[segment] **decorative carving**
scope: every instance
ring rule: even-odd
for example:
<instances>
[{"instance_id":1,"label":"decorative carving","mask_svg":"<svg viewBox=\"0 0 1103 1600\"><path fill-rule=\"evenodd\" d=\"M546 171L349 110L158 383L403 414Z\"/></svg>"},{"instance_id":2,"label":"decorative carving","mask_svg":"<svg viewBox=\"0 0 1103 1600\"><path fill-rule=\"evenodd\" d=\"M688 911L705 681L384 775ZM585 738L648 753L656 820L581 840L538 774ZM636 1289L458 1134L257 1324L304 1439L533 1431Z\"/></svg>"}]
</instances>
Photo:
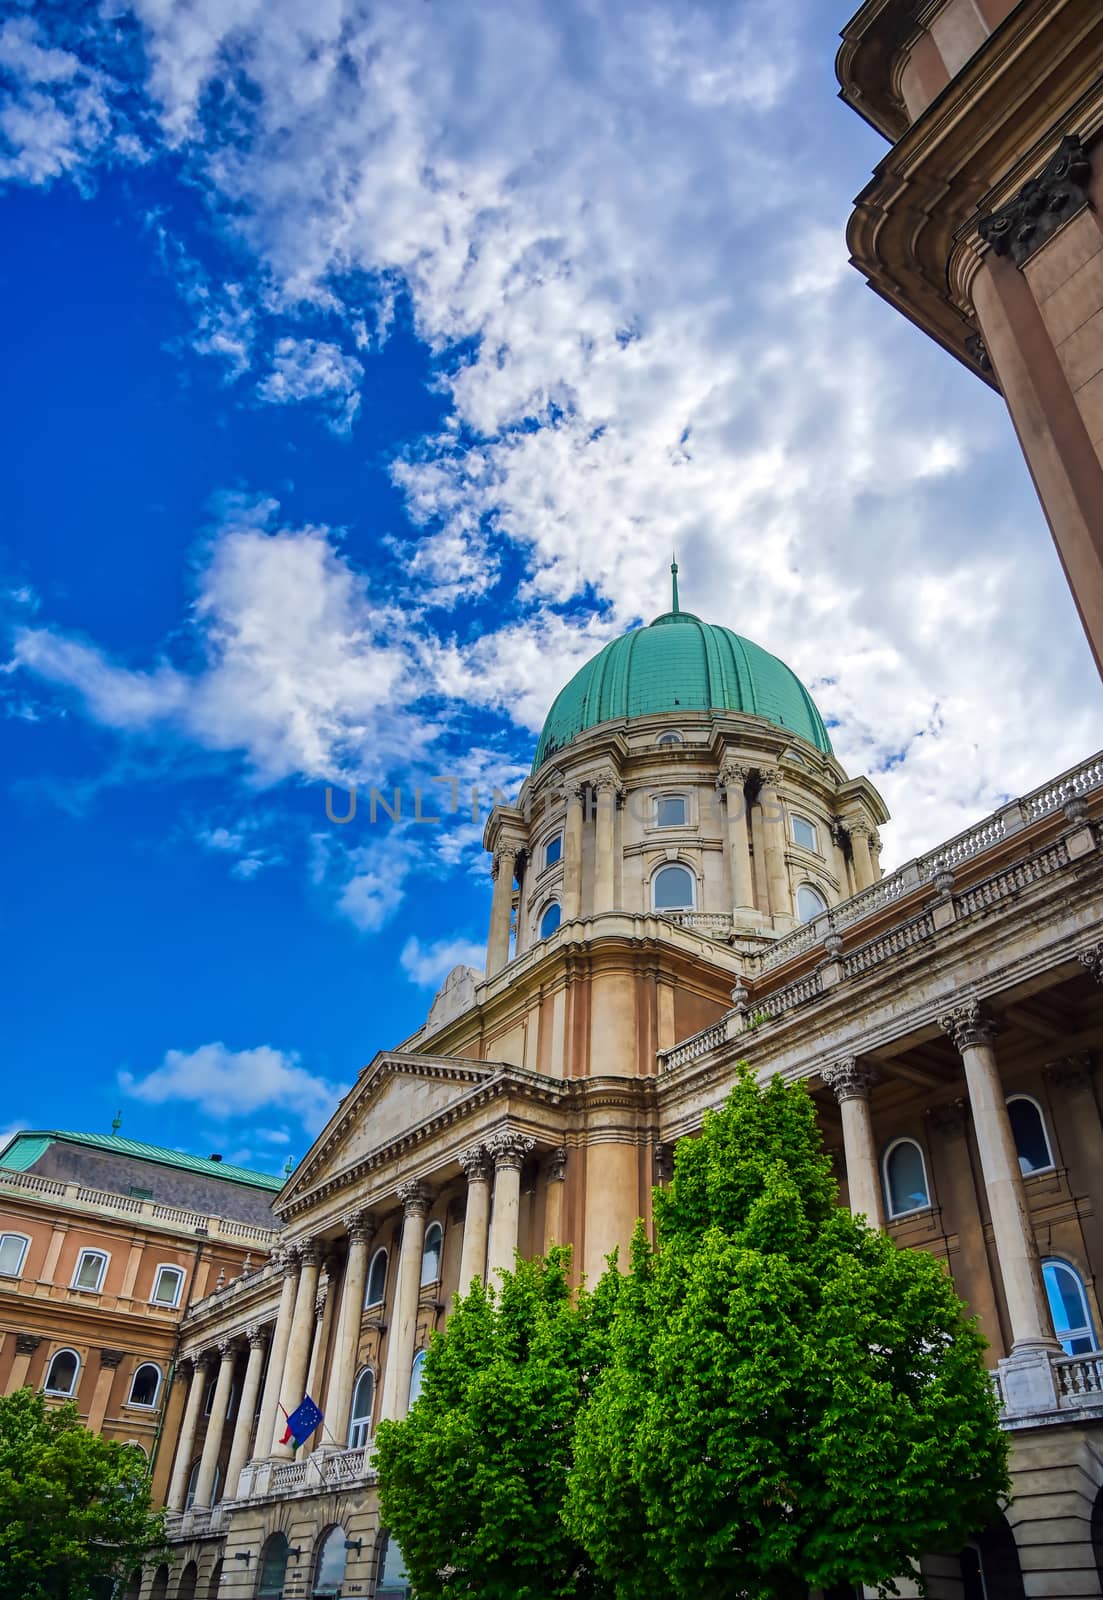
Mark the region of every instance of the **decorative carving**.
<instances>
[{"instance_id":1,"label":"decorative carving","mask_svg":"<svg viewBox=\"0 0 1103 1600\"><path fill-rule=\"evenodd\" d=\"M591 787L599 794L613 794L618 801L625 792L617 776L611 769L602 769L593 776L590 780Z\"/></svg>"},{"instance_id":2,"label":"decorative carving","mask_svg":"<svg viewBox=\"0 0 1103 1600\"><path fill-rule=\"evenodd\" d=\"M842 936L832 928L823 937L823 944L827 956L832 959L837 958L841 952L843 945Z\"/></svg>"},{"instance_id":3,"label":"decorative carving","mask_svg":"<svg viewBox=\"0 0 1103 1600\"><path fill-rule=\"evenodd\" d=\"M1092 1063L1090 1053L1082 1052L1064 1056L1046 1064L1044 1071L1053 1086L1059 1090L1071 1093L1082 1093L1090 1091L1092 1080Z\"/></svg>"},{"instance_id":4,"label":"decorative carving","mask_svg":"<svg viewBox=\"0 0 1103 1600\"><path fill-rule=\"evenodd\" d=\"M220 1265L218 1276L216 1280L214 1292L220 1292L225 1286L226 1280L225 1267Z\"/></svg>"},{"instance_id":5,"label":"decorative carving","mask_svg":"<svg viewBox=\"0 0 1103 1600\"><path fill-rule=\"evenodd\" d=\"M34 1354L42 1342L41 1337L32 1334L18 1333L15 1340L17 1354L29 1356Z\"/></svg>"},{"instance_id":6,"label":"decorative carving","mask_svg":"<svg viewBox=\"0 0 1103 1600\"><path fill-rule=\"evenodd\" d=\"M226 1336L216 1342L215 1348L220 1361L233 1360L236 1354L236 1339L232 1336Z\"/></svg>"},{"instance_id":7,"label":"decorative carving","mask_svg":"<svg viewBox=\"0 0 1103 1600\"><path fill-rule=\"evenodd\" d=\"M501 844L495 849L491 865L491 874L493 878L497 879L500 870L508 869L511 879L513 875L520 849L516 846Z\"/></svg>"},{"instance_id":8,"label":"decorative carving","mask_svg":"<svg viewBox=\"0 0 1103 1600\"><path fill-rule=\"evenodd\" d=\"M568 1153L566 1146L561 1146L553 1151L549 1160L547 1172L549 1181L554 1182L565 1182Z\"/></svg>"},{"instance_id":9,"label":"decorative carving","mask_svg":"<svg viewBox=\"0 0 1103 1600\"><path fill-rule=\"evenodd\" d=\"M977 368L984 373L989 375L992 371L992 363L983 338L978 332L968 336L965 340L965 349Z\"/></svg>"},{"instance_id":10,"label":"decorative carving","mask_svg":"<svg viewBox=\"0 0 1103 1600\"><path fill-rule=\"evenodd\" d=\"M871 849L874 831L869 823L861 819L856 819L846 824L848 834L851 840L865 836Z\"/></svg>"},{"instance_id":11,"label":"decorative carving","mask_svg":"<svg viewBox=\"0 0 1103 1600\"><path fill-rule=\"evenodd\" d=\"M474 1181L488 1181L490 1173L490 1161L487 1150L480 1145L468 1149L460 1153L458 1160L466 1175L469 1184Z\"/></svg>"},{"instance_id":12,"label":"decorative carving","mask_svg":"<svg viewBox=\"0 0 1103 1600\"><path fill-rule=\"evenodd\" d=\"M1037 177L1028 181L1011 202L978 222L978 232L998 256L1009 256L1019 268L1068 220L1088 204L1091 179L1091 164L1079 135L1071 134L1064 138L1050 162Z\"/></svg>"},{"instance_id":13,"label":"decorative carving","mask_svg":"<svg viewBox=\"0 0 1103 1600\"><path fill-rule=\"evenodd\" d=\"M347 1214L343 1219L343 1225L350 1244L356 1242L370 1243L377 1229L378 1223L374 1215L369 1211L358 1211Z\"/></svg>"},{"instance_id":14,"label":"decorative carving","mask_svg":"<svg viewBox=\"0 0 1103 1600\"><path fill-rule=\"evenodd\" d=\"M315 1297L315 1314L316 1320L321 1321L324 1315L326 1305L328 1296L328 1283L320 1286Z\"/></svg>"},{"instance_id":15,"label":"decorative carving","mask_svg":"<svg viewBox=\"0 0 1103 1600\"><path fill-rule=\"evenodd\" d=\"M1084 822L1087 818L1088 809L1086 800L1081 796L1072 796L1064 803L1063 814L1068 821L1078 824Z\"/></svg>"},{"instance_id":16,"label":"decorative carving","mask_svg":"<svg viewBox=\"0 0 1103 1600\"><path fill-rule=\"evenodd\" d=\"M1088 970L1097 983L1103 984L1103 942L1089 947L1079 953L1079 960Z\"/></svg>"},{"instance_id":17,"label":"decorative carving","mask_svg":"<svg viewBox=\"0 0 1103 1600\"><path fill-rule=\"evenodd\" d=\"M507 1168L520 1169L525 1159L535 1147L534 1139L515 1130L503 1127L491 1135L487 1142L487 1149L493 1160L496 1170Z\"/></svg>"},{"instance_id":18,"label":"decorative carving","mask_svg":"<svg viewBox=\"0 0 1103 1600\"><path fill-rule=\"evenodd\" d=\"M882 839L875 829L869 833L869 848L872 855L879 855L882 849Z\"/></svg>"},{"instance_id":19,"label":"decorative carving","mask_svg":"<svg viewBox=\"0 0 1103 1600\"><path fill-rule=\"evenodd\" d=\"M302 1267L320 1265L322 1253L319 1243L313 1239L305 1239L298 1244L297 1249L298 1258Z\"/></svg>"},{"instance_id":20,"label":"decorative carving","mask_svg":"<svg viewBox=\"0 0 1103 1600\"><path fill-rule=\"evenodd\" d=\"M397 1192L403 1206L404 1216L424 1216L428 1211L431 1201L431 1194L424 1184L417 1180L411 1180L399 1185Z\"/></svg>"},{"instance_id":21,"label":"decorative carving","mask_svg":"<svg viewBox=\"0 0 1103 1600\"><path fill-rule=\"evenodd\" d=\"M731 992L731 997L734 1007L738 1010L744 1010L748 1004L750 992L741 977Z\"/></svg>"},{"instance_id":22,"label":"decorative carving","mask_svg":"<svg viewBox=\"0 0 1103 1600\"><path fill-rule=\"evenodd\" d=\"M969 1106L966 1097L958 1097L948 1102L927 1108L926 1115L933 1130L948 1140L958 1139L964 1136L969 1116Z\"/></svg>"},{"instance_id":23,"label":"decorative carving","mask_svg":"<svg viewBox=\"0 0 1103 1600\"><path fill-rule=\"evenodd\" d=\"M672 1179L674 1168L674 1149L669 1143L657 1142L653 1149L653 1156L654 1174L656 1183L666 1183Z\"/></svg>"},{"instance_id":24,"label":"decorative carving","mask_svg":"<svg viewBox=\"0 0 1103 1600\"><path fill-rule=\"evenodd\" d=\"M717 780L718 786L727 788L732 787L742 790L750 776L751 768L744 764L731 760L725 760L720 767Z\"/></svg>"},{"instance_id":25,"label":"decorative carving","mask_svg":"<svg viewBox=\"0 0 1103 1600\"><path fill-rule=\"evenodd\" d=\"M777 768L762 767L758 769L761 790L776 789L781 782L782 778L781 771Z\"/></svg>"},{"instance_id":26,"label":"decorative carving","mask_svg":"<svg viewBox=\"0 0 1103 1600\"><path fill-rule=\"evenodd\" d=\"M940 901L944 902L952 899L955 880L954 874L946 865L940 865L934 875L932 880Z\"/></svg>"},{"instance_id":27,"label":"decorative carving","mask_svg":"<svg viewBox=\"0 0 1103 1600\"><path fill-rule=\"evenodd\" d=\"M826 1085L831 1089L839 1103L851 1099L868 1099L872 1088L879 1080L880 1075L876 1068L855 1056L842 1058L835 1063L821 1068L820 1075Z\"/></svg>"},{"instance_id":28,"label":"decorative carving","mask_svg":"<svg viewBox=\"0 0 1103 1600\"><path fill-rule=\"evenodd\" d=\"M117 1369L124 1358L124 1352L116 1349L101 1349L99 1353L102 1368Z\"/></svg>"},{"instance_id":29,"label":"decorative carving","mask_svg":"<svg viewBox=\"0 0 1103 1600\"><path fill-rule=\"evenodd\" d=\"M245 1331L247 1341L251 1350L262 1349L267 1341L267 1334L265 1329L257 1324L250 1324Z\"/></svg>"},{"instance_id":30,"label":"decorative carving","mask_svg":"<svg viewBox=\"0 0 1103 1600\"><path fill-rule=\"evenodd\" d=\"M951 1039L956 1049L961 1052L971 1047L992 1045L998 1029L995 1020L980 1001L970 1000L956 1006L939 1018L939 1026Z\"/></svg>"}]
</instances>

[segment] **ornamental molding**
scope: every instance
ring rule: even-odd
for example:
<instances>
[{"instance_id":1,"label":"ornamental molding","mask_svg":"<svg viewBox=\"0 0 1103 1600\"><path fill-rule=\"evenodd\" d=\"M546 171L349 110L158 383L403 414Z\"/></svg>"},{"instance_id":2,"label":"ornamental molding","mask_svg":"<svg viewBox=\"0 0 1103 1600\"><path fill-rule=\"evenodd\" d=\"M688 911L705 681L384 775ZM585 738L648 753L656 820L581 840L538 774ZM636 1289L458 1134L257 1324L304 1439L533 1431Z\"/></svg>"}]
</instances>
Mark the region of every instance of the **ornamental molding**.
<instances>
[{"instance_id":1,"label":"ornamental molding","mask_svg":"<svg viewBox=\"0 0 1103 1600\"><path fill-rule=\"evenodd\" d=\"M245 1337L251 1351L263 1349L267 1342L266 1330L258 1324L250 1324L245 1330Z\"/></svg>"},{"instance_id":2,"label":"ornamental molding","mask_svg":"<svg viewBox=\"0 0 1103 1600\"><path fill-rule=\"evenodd\" d=\"M378 1228L378 1222L372 1211L353 1211L343 1218L343 1224L349 1243L370 1243Z\"/></svg>"},{"instance_id":3,"label":"ornamental molding","mask_svg":"<svg viewBox=\"0 0 1103 1600\"><path fill-rule=\"evenodd\" d=\"M773 767L760 767L758 771L761 789L771 789L776 790L782 782L782 774L779 768Z\"/></svg>"},{"instance_id":4,"label":"ornamental molding","mask_svg":"<svg viewBox=\"0 0 1103 1600\"><path fill-rule=\"evenodd\" d=\"M868 1100L873 1087L880 1079L880 1073L872 1064L866 1063L856 1056L843 1057L835 1063L821 1068L820 1075L825 1084L831 1089L840 1104L848 1100Z\"/></svg>"},{"instance_id":5,"label":"ornamental molding","mask_svg":"<svg viewBox=\"0 0 1103 1600\"><path fill-rule=\"evenodd\" d=\"M495 1170L512 1169L520 1170L525 1159L535 1149L535 1140L529 1136L505 1127L492 1134L487 1141L486 1147L494 1162Z\"/></svg>"},{"instance_id":6,"label":"ornamental molding","mask_svg":"<svg viewBox=\"0 0 1103 1600\"><path fill-rule=\"evenodd\" d=\"M490 1173L490 1159L485 1148L481 1145L467 1149L459 1154L458 1163L463 1169L469 1184L476 1181L488 1181Z\"/></svg>"},{"instance_id":7,"label":"ornamental molding","mask_svg":"<svg viewBox=\"0 0 1103 1600\"><path fill-rule=\"evenodd\" d=\"M404 1217L423 1217L427 1214L431 1201L431 1194L428 1188L419 1180L414 1179L403 1183L398 1186L397 1194L402 1204Z\"/></svg>"},{"instance_id":8,"label":"ornamental molding","mask_svg":"<svg viewBox=\"0 0 1103 1600\"><path fill-rule=\"evenodd\" d=\"M1089 1052L1080 1052L1060 1057L1045 1065L1044 1071L1052 1086L1060 1090L1071 1093L1083 1093L1090 1092L1092 1085L1092 1060Z\"/></svg>"},{"instance_id":9,"label":"ornamental molding","mask_svg":"<svg viewBox=\"0 0 1103 1600\"><path fill-rule=\"evenodd\" d=\"M124 1352L116 1349L100 1349L100 1357L101 1367L111 1369L117 1369L124 1358Z\"/></svg>"},{"instance_id":10,"label":"ornamental molding","mask_svg":"<svg viewBox=\"0 0 1103 1600\"><path fill-rule=\"evenodd\" d=\"M296 1249L301 1268L314 1267L320 1267L322 1258L322 1249L320 1243L313 1239L307 1239L298 1243Z\"/></svg>"},{"instance_id":11,"label":"ornamental molding","mask_svg":"<svg viewBox=\"0 0 1103 1600\"><path fill-rule=\"evenodd\" d=\"M969 1105L966 1097L958 1097L950 1101L927 1109L926 1116L932 1129L946 1140L954 1140L964 1137L969 1119Z\"/></svg>"},{"instance_id":12,"label":"ornamental molding","mask_svg":"<svg viewBox=\"0 0 1103 1600\"><path fill-rule=\"evenodd\" d=\"M561 1146L553 1151L548 1163L547 1174L548 1182L565 1182L568 1157L568 1151L565 1146Z\"/></svg>"},{"instance_id":13,"label":"ornamental molding","mask_svg":"<svg viewBox=\"0 0 1103 1600\"><path fill-rule=\"evenodd\" d=\"M1054 156L1038 176L1028 181L1012 201L978 221L978 233L996 255L1009 257L1021 269L1062 225L1090 203L1091 163L1080 137L1071 133L1063 139Z\"/></svg>"},{"instance_id":14,"label":"ornamental molding","mask_svg":"<svg viewBox=\"0 0 1103 1600\"><path fill-rule=\"evenodd\" d=\"M674 1145L666 1142L657 1142L653 1148L653 1161L654 1175L656 1183L668 1183L672 1180L674 1169Z\"/></svg>"},{"instance_id":15,"label":"ornamental molding","mask_svg":"<svg viewBox=\"0 0 1103 1600\"><path fill-rule=\"evenodd\" d=\"M939 1017L939 1026L950 1038L956 1049L961 1053L970 1048L993 1045L998 1029L998 1024L985 1006L978 999L961 1003Z\"/></svg>"},{"instance_id":16,"label":"ornamental molding","mask_svg":"<svg viewBox=\"0 0 1103 1600\"><path fill-rule=\"evenodd\" d=\"M15 1340L17 1354L24 1355L33 1355L42 1342L42 1337L31 1334L18 1333Z\"/></svg>"},{"instance_id":17,"label":"ornamental molding","mask_svg":"<svg viewBox=\"0 0 1103 1600\"><path fill-rule=\"evenodd\" d=\"M1103 985L1103 943L1099 943L1079 952L1078 958L1096 982Z\"/></svg>"},{"instance_id":18,"label":"ornamental molding","mask_svg":"<svg viewBox=\"0 0 1103 1600\"><path fill-rule=\"evenodd\" d=\"M751 775L752 769L749 765L733 760L725 760L720 767L716 783L720 787L736 787L742 789Z\"/></svg>"}]
</instances>

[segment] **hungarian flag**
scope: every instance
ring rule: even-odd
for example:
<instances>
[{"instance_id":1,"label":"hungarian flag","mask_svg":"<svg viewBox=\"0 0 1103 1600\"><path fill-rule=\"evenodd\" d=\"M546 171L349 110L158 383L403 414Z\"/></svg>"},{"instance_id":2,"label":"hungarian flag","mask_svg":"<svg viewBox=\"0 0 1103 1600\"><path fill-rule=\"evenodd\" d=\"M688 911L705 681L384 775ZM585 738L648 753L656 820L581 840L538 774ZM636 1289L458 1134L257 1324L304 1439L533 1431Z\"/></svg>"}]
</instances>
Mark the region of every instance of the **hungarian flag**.
<instances>
[{"instance_id":1,"label":"hungarian flag","mask_svg":"<svg viewBox=\"0 0 1103 1600\"><path fill-rule=\"evenodd\" d=\"M298 1407L290 1415L285 1412L287 1427L280 1444L285 1444L293 1440L296 1447L302 1445L323 1421L323 1412L308 1394Z\"/></svg>"}]
</instances>

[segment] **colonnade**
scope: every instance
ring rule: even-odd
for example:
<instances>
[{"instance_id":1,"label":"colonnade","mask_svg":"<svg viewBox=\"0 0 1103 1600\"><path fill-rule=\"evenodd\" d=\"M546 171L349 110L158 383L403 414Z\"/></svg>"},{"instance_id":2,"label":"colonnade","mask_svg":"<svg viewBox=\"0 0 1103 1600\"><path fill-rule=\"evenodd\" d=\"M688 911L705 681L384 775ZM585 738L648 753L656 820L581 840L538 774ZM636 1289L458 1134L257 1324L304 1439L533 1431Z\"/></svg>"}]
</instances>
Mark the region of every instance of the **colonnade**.
<instances>
[{"instance_id":1,"label":"colonnade","mask_svg":"<svg viewBox=\"0 0 1103 1600\"><path fill-rule=\"evenodd\" d=\"M1040 1351L1058 1352L1042 1276L1041 1264L994 1047L997 1022L980 1002L970 999L950 1008L938 1022L961 1056L1012 1339L1012 1355ZM870 1094L878 1076L875 1068L855 1057L845 1058L820 1072L839 1102L851 1210L881 1228L886 1224L878 1157L872 1129Z\"/></svg>"},{"instance_id":2,"label":"colonnade","mask_svg":"<svg viewBox=\"0 0 1103 1600\"><path fill-rule=\"evenodd\" d=\"M189 1379L167 1502L170 1511L184 1511L205 1396L214 1377L214 1389L191 1502L192 1510L208 1509L215 1496L216 1471L222 1455L234 1376L243 1346L249 1350L229 1450L223 1498L236 1499L242 1468L252 1459L287 1459L295 1446L282 1443L286 1418L324 1374L327 1352L329 1372L324 1398L313 1395L324 1411L326 1447L342 1446L348 1434L354 1381L359 1364L370 1247L381 1226L373 1212L356 1210L342 1220L346 1249L340 1266L337 1238L306 1238L278 1252L274 1260L283 1277L275 1322L221 1338L214 1347L185 1358ZM458 1286L465 1293L474 1278L492 1280L498 1271L512 1267L519 1240L521 1170L536 1141L508 1125L458 1157L468 1182ZM386 1354L379 1406L380 1418L400 1418L407 1408L416 1341L425 1232L434 1194L425 1181L416 1178L398 1186L402 1218L396 1277L390 1291ZM318 1284L323 1261L328 1279L323 1289ZM269 1360L261 1392L266 1350ZM563 1177L561 1161L553 1176Z\"/></svg>"}]
</instances>

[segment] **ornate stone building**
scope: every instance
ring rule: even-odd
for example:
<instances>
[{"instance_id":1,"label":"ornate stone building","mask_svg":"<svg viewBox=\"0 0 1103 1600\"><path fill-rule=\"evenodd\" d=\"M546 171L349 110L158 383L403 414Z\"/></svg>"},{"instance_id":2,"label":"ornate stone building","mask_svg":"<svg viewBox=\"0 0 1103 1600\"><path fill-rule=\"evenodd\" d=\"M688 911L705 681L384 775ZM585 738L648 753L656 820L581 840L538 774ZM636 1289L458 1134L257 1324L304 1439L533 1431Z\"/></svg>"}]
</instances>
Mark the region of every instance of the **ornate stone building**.
<instances>
[{"instance_id":1,"label":"ornate stone building","mask_svg":"<svg viewBox=\"0 0 1103 1600\"><path fill-rule=\"evenodd\" d=\"M457 1289L557 1240L573 1244L577 1269L592 1277L669 1176L671 1151L725 1095L737 1063L809 1081L847 1202L907 1247L935 1252L982 1323L1013 1446L1014 1499L1005 1518L961 1551L921 1551L932 1597L1100 1595L1103 1363L1098 1351L1103 1145L1096 1063L1102 1042L1103 758L1095 758L886 877L877 863L885 806L868 779L847 777L810 696L781 662L741 638L674 610L608 646L555 701L518 803L494 809L484 836L494 875L486 973L454 971L418 1034L372 1059L275 1202L284 1233L269 1262L193 1304L182 1328L183 1406L171 1432L173 1560L132 1582L142 1599L405 1595L400 1556L379 1525L370 1441L380 1418L402 1416L418 1388L422 1353ZM282 1444L283 1416L308 1392L324 1407L326 1424L300 1452Z\"/></svg>"},{"instance_id":2,"label":"ornate stone building","mask_svg":"<svg viewBox=\"0 0 1103 1600\"><path fill-rule=\"evenodd\" d=\"M1004 396L1098 664L1103 671L1103 178L1103 10L1092 0L866 0L844 30L837 65L843 98L892 144L857 200L847 236L854 262L873 288Z\"/></svg>"}]
</instances>

